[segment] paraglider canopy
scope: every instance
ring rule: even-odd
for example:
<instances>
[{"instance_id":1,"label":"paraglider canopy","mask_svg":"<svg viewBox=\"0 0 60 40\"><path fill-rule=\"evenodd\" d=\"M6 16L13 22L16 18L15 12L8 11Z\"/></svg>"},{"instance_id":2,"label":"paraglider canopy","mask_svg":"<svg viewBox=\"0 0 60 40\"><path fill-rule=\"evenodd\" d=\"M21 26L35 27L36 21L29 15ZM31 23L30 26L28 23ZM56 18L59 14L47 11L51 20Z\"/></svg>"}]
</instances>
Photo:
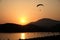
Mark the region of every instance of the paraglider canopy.
<instances>
[{"instance_id":1,"label":"paraglider canopy","mask_svg":"<svg viewBox=\"0 0 60 40\"><path fill-rule=\"evenodd\" d=\"M44 6L43 4L39 4L35 7Z\"/></svg>"}]
</instances>

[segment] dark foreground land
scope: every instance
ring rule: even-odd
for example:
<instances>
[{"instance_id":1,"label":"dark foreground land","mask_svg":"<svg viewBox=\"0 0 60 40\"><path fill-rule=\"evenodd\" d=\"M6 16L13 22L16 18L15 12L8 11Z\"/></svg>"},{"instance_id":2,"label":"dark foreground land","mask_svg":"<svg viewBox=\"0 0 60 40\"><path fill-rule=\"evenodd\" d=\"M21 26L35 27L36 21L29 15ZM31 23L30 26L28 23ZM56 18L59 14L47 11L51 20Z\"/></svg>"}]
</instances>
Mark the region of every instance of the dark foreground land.
<instances>
[{"instance_id":1,"label":"dark foreground land","mask_svg":"<svg viewBox=\"0 0 60 40\"><path fill-rule=\"evenodd\" d=\"M13 32L60 32L60 21L52 20L53 19L43 18L45 19L41 19L35 22L30 23L24 26L18 25L19 24L10 23L0 24L0 32L10 32L8 33Z\"/></svg>"},{"instance_id":2,"label":"dark foreground land","mask_svg":"<svg viewBox=\"0 0 60 40\"><path fill-rule=\"evenodd\" d=\"M41 37L37 38L25 39L26 40L60 40L60 35L55 35L53 36L49 36L43 37L39 38ZM20 38L19 40L21 40Z\"/></svg>"}]
</instances>

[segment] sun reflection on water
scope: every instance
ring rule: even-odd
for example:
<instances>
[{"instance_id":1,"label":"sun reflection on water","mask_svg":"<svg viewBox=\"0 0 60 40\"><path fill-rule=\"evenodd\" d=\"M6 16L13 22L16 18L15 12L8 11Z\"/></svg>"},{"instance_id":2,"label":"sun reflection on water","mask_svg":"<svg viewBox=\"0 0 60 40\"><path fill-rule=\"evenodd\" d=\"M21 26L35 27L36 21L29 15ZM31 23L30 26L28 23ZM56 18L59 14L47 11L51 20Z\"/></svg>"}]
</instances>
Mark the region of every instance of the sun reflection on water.
<instances>
[{"instance_id":1,"label":"sun reflection on water","mask_svg":"<svg viewBox=\"0 0 60 40\"><path fill-rule=\"evenodd\" d=\"M26 39L25 33L21 33L21 39L24 40Z\"/></svg>"}]
</instances>

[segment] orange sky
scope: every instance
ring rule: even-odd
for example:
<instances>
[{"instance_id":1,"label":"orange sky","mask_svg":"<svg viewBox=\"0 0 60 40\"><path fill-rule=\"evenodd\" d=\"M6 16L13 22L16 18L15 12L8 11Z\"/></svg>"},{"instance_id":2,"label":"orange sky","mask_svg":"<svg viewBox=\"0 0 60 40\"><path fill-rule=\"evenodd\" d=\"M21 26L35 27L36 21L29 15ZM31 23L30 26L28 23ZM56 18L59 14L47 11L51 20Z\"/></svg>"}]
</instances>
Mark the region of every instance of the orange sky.
<instances>
[{"instance_id":1,"label":"orange sky","mask_svg":"<svg viewBox=\"0 0 60 40\"><path fill-rule=\"evenodd\" d=\"M20 24L21 22L20 23L21 19L22 18L26 18L26 23L30 23L31 22L36 21L42 18L49 18L57 20L60 20L60 0L0 0L0 23L15 23ZM45 5L42 7L36 7L37 3L38 4L41 3Z\"/></svg>"}]
</instances>

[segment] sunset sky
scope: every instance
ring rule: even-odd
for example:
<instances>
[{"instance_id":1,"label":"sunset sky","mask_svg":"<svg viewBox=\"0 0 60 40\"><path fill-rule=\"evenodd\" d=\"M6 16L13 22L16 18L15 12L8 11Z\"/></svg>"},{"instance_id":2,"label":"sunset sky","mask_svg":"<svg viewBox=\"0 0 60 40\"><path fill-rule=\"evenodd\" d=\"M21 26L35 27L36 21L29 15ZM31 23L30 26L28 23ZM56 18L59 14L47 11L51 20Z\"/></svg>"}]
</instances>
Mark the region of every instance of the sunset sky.
<instances>
[{"instance_id":1,"label":"sunset sky","mask_svg":"<svg viewBox=\"0 0 60 40\"><path fill-rule=\"evenodd\" d=\"M0 24L5 23L14 23L21 24L23 22L24 24L24 22L28 23L36 21L43 18L50 18L55 20L59 20L60 22L60 0L0 0ZM37 4L43 4L45 6L41 6L37 7L36 8Z\"/></svg>"}]
</instances>

